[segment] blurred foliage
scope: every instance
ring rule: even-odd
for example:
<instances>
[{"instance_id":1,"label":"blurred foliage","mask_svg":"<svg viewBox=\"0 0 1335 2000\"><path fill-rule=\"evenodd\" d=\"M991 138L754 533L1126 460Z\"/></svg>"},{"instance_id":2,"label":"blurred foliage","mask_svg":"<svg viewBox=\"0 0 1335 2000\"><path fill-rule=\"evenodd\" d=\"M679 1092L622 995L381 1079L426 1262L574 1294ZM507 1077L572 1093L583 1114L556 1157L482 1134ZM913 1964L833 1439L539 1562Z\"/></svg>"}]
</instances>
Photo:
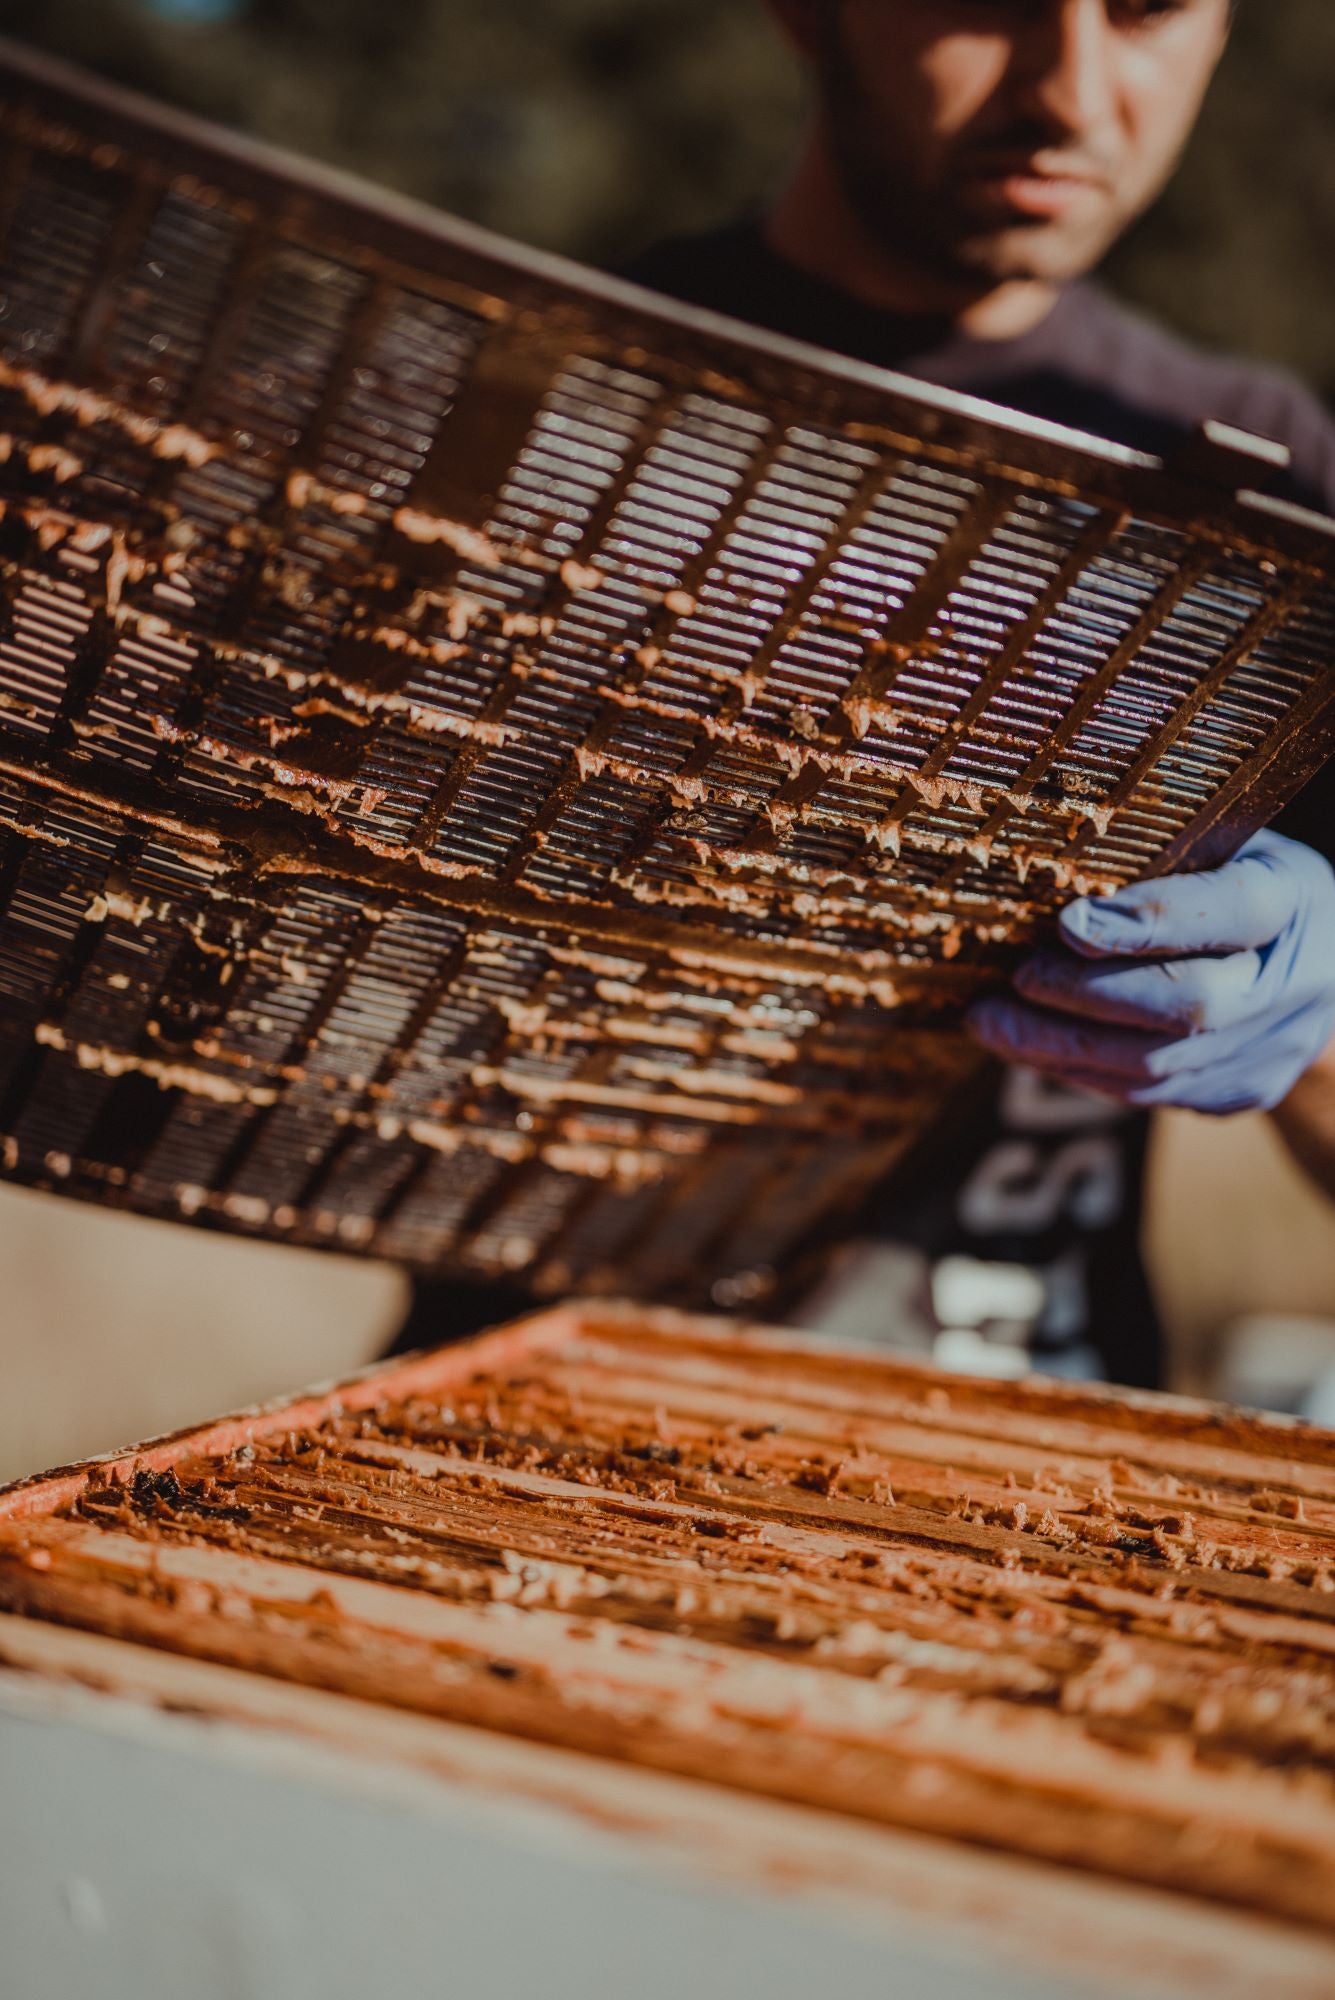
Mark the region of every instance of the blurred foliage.
<instances>
[{"instance_id":1,"label":"blurred foliage","mask_svg":"<svg viewBox=\"0 0 1335 2000\"><path fill-rule=\"evenodd\" d=\"M4 29L132 85L302 153L333 161L524 240L610 263L661 234L705 226L759 197L790 148L800 114L801 83L766 19L763 0L233 0L233 19L164 18L157 0L0 0ZM1285 362L1335 397L1335 152L1329 143L1335 106L1335 7L1330 0L1244 0L1234 42L1180 177L1163 203L1116 254L1111 274L1122 292L1192 335Z\"/></svg>"}]
</instances>

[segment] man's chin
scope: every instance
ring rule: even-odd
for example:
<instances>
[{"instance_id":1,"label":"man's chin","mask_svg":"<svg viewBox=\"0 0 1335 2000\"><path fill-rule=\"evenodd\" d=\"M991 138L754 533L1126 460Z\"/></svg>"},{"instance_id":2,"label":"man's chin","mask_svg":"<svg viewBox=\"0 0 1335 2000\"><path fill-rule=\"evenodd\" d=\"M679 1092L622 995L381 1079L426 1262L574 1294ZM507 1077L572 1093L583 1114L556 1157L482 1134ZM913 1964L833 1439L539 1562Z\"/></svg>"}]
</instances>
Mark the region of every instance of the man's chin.
<instances>
[{"instance_id":1,"label":"man's chin","mask_svg":"<svg viewBox=\"0 0 1335 2000\"><path fill-rule=\"evenodd\" d=\"M1088 274L1099 263L1116 235L1115 228L1091 226L1091 220L983 220L950 204L926 198L907 210L902 203L888 209L883 202L864 199L852 201L870 235L883 243L897 263L906 260L942 286L969 300L1006 283L1036 283L1059 288Z\"/></svg>"},{"instance_id":2,"label":"man's chin","mask_svg":"<svg viewBox=\"0 0 1335 2000\"><path fill-rule=\"evenodd\" d=\"M1085 276L1100 262L1107 245L1059 228L1035 226L1017 226L965 239L957 247L955 261L961 276L991 284L1036 283L1061 287Z\"/></svg>"}]
</instances>

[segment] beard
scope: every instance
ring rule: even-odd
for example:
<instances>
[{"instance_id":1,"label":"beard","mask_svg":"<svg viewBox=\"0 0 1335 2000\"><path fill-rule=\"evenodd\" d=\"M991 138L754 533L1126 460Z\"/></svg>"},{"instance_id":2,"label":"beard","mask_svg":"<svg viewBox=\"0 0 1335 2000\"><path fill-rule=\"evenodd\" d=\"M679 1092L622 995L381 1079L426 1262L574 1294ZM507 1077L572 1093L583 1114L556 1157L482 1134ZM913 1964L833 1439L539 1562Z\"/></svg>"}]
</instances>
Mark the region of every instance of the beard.
<instances>
[{"instance_id":1,"label":"beard","mask_svg":"<svg viewBox=\"0 0 1335 2000\"><path fill-rule=\"evenodd\" d=\"M968 297L1010 281L1029 280L1060 284L1083 275L1096 265L1120 233L1120 221L1109 214L1098 224L1078 228L1046 219L986 219L970 206L966 175L952 176L950 155L937 177L924 172L922 152L896 131L871 100L843 36L837 9L827 10L819 70L825 142L845 199L867 237L893 259ZM1019 154L1042 149L1051 136L1031 125L988 134L982 143Z\"/></svg>"}]
</instances>

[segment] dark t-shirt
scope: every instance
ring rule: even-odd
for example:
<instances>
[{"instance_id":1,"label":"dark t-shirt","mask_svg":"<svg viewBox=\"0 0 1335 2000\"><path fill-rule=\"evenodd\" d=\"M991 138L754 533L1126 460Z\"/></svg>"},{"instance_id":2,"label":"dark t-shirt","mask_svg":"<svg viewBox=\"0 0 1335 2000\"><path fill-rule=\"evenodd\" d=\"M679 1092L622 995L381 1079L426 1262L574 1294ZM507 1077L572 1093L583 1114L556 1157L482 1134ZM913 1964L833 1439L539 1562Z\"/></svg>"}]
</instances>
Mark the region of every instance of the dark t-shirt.
<instances>
[{"instance_id":1,"label":"dark t-shirt","mask_svg":"<svg viewBox=\"0 0 1335 2000\"><path fill-rule=\"evenodd\" d=\"M941 318L889 315L803 273L769 248L755 222L743 222L707 235L667 242L644 254L623 274L669 295L936 385L967 393L1143 451L1169 455L1205 418L1215 418L1289 446L1293 470L1270 483L1269 490L1325 512L1335 511L1335 420L1306 386L1281 370L1201 350L1125 307L1092 280L1068 287L1048 317L1033 330L1010 340L982 340L960 332Z\"/></svg>"},{"instance_id":2,"label":"dark t-shirt","mask_svg":"<svg viewBox=\"0 0 1335 2000\"><path fill-rule=\"evenodd\" d=\"M1161 1377L1158 1325L1138 1249L1148 1120L1022 1070L1009 1070L963 1124L938 1133L905 1181L886 1191L876 1223L881 1233L921 1254L923 1323L944 1358L958 1357L960 1337L994 1347L1000 1371L1026 1359L1046 1371L1152 1385ZM1280 371L1201 351L1130 311L1092 281L1069 287L1045 321L1019 338L990 342L962 334L946 321L888 315L802 273L767 247L757 223L746 221L706 236L670 242L642 256L624 275L676 297L901 373L1160 455L1168 455L1210 417L1286 444L1293 464L1268 490L1322 511L1335 512L1335 422L1309 390ZM1327 771L1283 817L1279 828L1335 857L1335 777Z\"/></svg>"}]
</instances>

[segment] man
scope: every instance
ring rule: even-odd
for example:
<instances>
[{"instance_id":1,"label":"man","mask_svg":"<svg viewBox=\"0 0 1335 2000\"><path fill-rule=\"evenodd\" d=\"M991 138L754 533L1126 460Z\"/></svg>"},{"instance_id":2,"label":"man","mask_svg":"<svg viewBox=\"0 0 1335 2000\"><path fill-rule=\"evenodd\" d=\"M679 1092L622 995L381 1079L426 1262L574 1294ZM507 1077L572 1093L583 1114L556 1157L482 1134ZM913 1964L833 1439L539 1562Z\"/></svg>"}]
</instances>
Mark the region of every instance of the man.
<instances>
[{"instance_id":1,"label":"man","mask_svg":"<svg viewBox=\"0 0 1335 2000\"><path fill-rule=\"evenodd\" d=\"M707 237L659 246L629 273L656 289L921 378L1164 454L1211 416L1282 441L1293 453L1287 497L1335 512L1335 424L1303 388L1278 373L1199 353L1115 304L1087 275L1170 178L1229 37L1230 0L769 0L813 79L813 112L792 171L766 211ZM1160 1374L1152 1306L1136 1254L1147 1106L1181 1106L1219 1115L1265 1108L1312 1177L1335 1199L1335 878L1335 785L1325 778L1228 867L1070 905L1058 940L1023 966L1011 992L975 1009L973 1033L1010 1064L984 1117L942 1140L917 1196L888 1201L884 1227L928 1269L939 1356L1008 1373L1026 1366L1150 1383Z\"/></svg>"}]
</instances>

